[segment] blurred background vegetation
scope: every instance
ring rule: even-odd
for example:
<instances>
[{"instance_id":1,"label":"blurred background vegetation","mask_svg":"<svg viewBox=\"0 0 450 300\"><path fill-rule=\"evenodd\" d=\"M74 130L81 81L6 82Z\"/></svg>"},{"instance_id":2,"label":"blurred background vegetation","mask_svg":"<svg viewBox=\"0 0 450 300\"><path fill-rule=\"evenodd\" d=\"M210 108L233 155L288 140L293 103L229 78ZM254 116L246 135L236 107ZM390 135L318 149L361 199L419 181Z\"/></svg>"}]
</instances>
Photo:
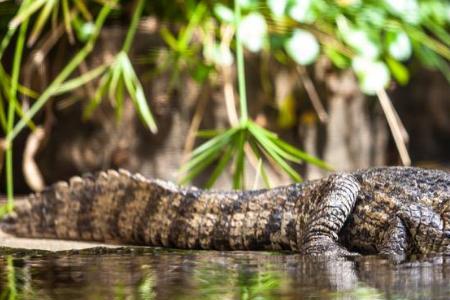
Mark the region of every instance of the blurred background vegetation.
<instances>
[{"instance_id":1,"label":"blurred background vegetation","mask_svg":"<svg viewBox=\"0 0 450 300\"><path fill-rule=\"evenodd\" d=\"M42 189L44 185L84 172L122 167L151 176L208 186L247 188L275 185L317 177L332 169L341 170L389 164L445 166L450 160L450 102L448 89L450 80L450 2L443 0L270 0L202 1L36 0L0 1L0 126L2 134L0 152L1 188L12 200L14 188L20 193Z\"/></svg>"}]
</instances>

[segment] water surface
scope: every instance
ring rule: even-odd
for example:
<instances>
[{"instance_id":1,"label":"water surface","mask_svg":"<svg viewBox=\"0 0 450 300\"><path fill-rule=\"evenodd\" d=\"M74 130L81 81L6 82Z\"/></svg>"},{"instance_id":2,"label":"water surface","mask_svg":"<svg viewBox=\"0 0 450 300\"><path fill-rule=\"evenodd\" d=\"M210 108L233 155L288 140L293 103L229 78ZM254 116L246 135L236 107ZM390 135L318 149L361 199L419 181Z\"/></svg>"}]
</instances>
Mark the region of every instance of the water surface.
<instances>
[{"instance_id":1,"label":"water surface","mask_svg":"<svg viewBox=\"0 0 450 300\"><path fill-rule=\"evenodd\" d=\"M258 252L175 251L156 249L128 249L116 251L102 249L93 251L56 253L32 252L23 252L0 250L0 299L193 299L450 299L450 257L438 257L416 260L401 264L394 264L377 257L359 257L348 259L331 259L315 257L306 257L295 254Z\"/></svg>"}]
</instances>

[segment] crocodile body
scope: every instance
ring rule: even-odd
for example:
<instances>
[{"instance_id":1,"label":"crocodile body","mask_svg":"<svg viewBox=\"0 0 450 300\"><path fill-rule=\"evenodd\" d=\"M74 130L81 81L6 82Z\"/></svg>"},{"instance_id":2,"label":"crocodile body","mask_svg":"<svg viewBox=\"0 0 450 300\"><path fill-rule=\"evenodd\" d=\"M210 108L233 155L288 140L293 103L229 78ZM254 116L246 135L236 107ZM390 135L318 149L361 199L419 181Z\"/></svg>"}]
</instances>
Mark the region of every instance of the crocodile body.
<instances>
[{"instance_id":1,"label":"crocodile body","mask_svg":"<svg viewBox=\"0 0 450 300\"><path fill-rule=\"evenodd\" d=\"M148 179L138 174L131 174L126 171L108 171L93 175L72 178L68 183L58 182L41 193L31 195L23 202L17 205L14 215L3 221L2 228L18 236L82 240L194 249L241 250L289 250L307 254L348 254L352 251L369 254L403 255L437 253L450 254L450 173L442 171L399 167L385 167L331 175L322 179L272 189L251 191L210 191L193 188L182 188L168 182Z\"/></svg>"}]
</instances>

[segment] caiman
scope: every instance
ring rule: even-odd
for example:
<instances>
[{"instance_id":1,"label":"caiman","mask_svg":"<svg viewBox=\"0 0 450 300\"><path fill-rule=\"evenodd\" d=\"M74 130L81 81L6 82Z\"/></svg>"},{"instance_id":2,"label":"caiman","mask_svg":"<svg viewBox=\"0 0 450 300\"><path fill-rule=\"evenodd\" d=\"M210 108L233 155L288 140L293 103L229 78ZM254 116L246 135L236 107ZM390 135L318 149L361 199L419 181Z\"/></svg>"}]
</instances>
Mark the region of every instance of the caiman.
<instances>
[{"instance_id":1,"label":"caiman","mask_svg":"<svg viewBox=\"0 0 450 300\"><path fill-rule=\"evenodd\" d=\"M150 179L123 170L115 171L111 170L92 175L71 178L69 182L59 182L17 204L14 213L2 221L1 225L4 230L21 237L48 238L96 241L111 243L170 247L186 249L247 250L288 250L305 254L326 254L349 255L354 253L396 256L437 253L450 255L450 173L443 171L401 167L382 167L352 172L333 174L322 179L275 188L251 191L214 191L180 187L168 182Z\"/></svg>"}]
</instances>

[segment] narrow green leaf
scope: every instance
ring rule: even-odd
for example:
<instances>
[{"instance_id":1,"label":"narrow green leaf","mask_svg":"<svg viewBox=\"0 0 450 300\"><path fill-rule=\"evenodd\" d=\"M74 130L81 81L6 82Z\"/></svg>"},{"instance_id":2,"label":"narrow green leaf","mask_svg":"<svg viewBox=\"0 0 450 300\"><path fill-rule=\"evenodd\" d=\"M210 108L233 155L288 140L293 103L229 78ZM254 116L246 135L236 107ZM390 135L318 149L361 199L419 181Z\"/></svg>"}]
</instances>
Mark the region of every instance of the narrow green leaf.
<instances>
[{"instance_id":1,"label":"narrow green leaf","mask_svg":"<svg viewBox=\"0 0 450 300\"><path fill-rule=\"evenodd\" d=\"M257 130L262 132L264 135L270 138L278 138L278 136L277 134L266 129L258 125L252 121L248 121L249 127L251 127Z\"/></svg>"},{"instance_id":2,"label":"narrow green leaf","mask_svg":"<svg viewBox=\"0 0 450 300\"><path fill-rule=\"evenodd\" d=\"M123 73L123 78L127 89L130 96L134 102L140 114L144 121L147 125L152 133L157 133L157 127L154 119L152 115L145 96L142 85L140 83L135 73L132 65L128 57L125 52L122 52L122 56L120 58L120 63L122 67Z\"/></svg>"},{"instance_id":3,"label":"narrow green leaf","mask_svg":"<svg viewBox=\"0 0 450 300\"><path fill-rule=\"evenodd\" d=\"M162 27L160 31L160 34L163 39L168 46L174 51L178 51L178 42L174 36L172 34L166 27Z\"/></svg>"},{"instance_id":4,"label":"narrow green leaf","mask_svg":"<svg viewBox=\"0 0 450 300\"><path fill-rule=\"evenodd\" d=\"M231 159L233 152L233 147L227 147L224 154L223 155L217 164L209 179L208 180L205 185L206 188L211 188L223 172L225 168L228 164Z\"/></svg>"},{"instance_id":5,"label":"narrow green leaf","mask_svg":"<svg viewBox=\"0 0 450 300\"><path fill-rule=\"evenodd\" d=\"M20 27L18 38L17 37L14 53L11 76L11 82L7 96L9 101L8 103L7 124L5 132L8 136L13 131L15 119L15 113L16 107L20 106L20 104L17 95L22 60L25 41L29 20L25 20ZM12 141L7 141L7 147L5 155L5 168L7 203L7 208L9 212L12 212L14 205L14 197L13 154Z\"/></svg>"},{"instance_id":6,"label":"narrow green leaf","mask_svg":"<svg viewBox=\"0 0 450 300\"><path fill-rule=\"evenodd\" d=\"M223 133L224 131L222 130L212 129L210 130L198 130L196 134L197 137L204 138L212 138Z\"/></svg>"},{"instance_id":7,"label":"narrow green leaf","mask_svg":"<svg viewBox=\"0 0 450 300\"><path fill-rule=\"evenodd\" d=\"M22 8L24 9L20 9L16 16L10 21L9 26L11 28L16 28L26 19L27 19L47 2L47 0L35 0L33 1L29 1L31 2Z\"/></svg>"},{"instance_id":8,"label":"narrow green leaf","mask_svg":"<svg viewBox=\"0 0 450 300\"><path fill-rule=\"evenodd\" d=\"M106 65L102 65L98 67L87 72L80 76L62 83L55 91L53 95L60 95L78 88L93 80L103 74L108 66Z\"/></svg>"},{"instance_id":9,"label":"narrow green leaf","mask_svg":"<svg viewBox=\"0 0 450 300\"><path fill-rule=\"evenodd\" d=\"M277 153L282 157L287 160L291 161L295 163L301 163L302 161L301 159L285 151L274 143L272 139L265 135L261 128L256 126L253 126L249 127L250 131L253 135L264 148L269 148Z\"/></svg>"},{"instance_id":10,"label":"narrow green leaf","mask_svg":"<svg viewBox=\"0 0 450 300\"><path fill-rule=\"evenodd\" d=\"M324 49L324 53L330 58L334 65L341 69L345 69L349 67L350 66L350 62L348 58L344 55L340 53L337 49L331 46L326 46L325 44Z\"/></svg>"},{"instance_id":11,"label":"narrow green leaf","mask_svg":"<svg viewBox=\"0 0 450 300\"><path fill-rule=\"evenodd\" d=\"M407 68L402 64L393 58L387 57L386 60L388 66L391 72L391 73L400 85L405 85L408 83L409 79L409 72Z\"/></svg>"},{"instance_id":12,"label":"narrow green leaf","mask_svg":"<svg viewBox=\"0 0 450 300\"><path fill-rule=\"evenodd\" d=\"M449 47L450 47L450 33L444 29L444 28L437 24L432 21L426 21L425 24L426 27L435 35L441 40Z\"/></svg>"},{"instance_id":13,"label":"narrow green leaf","mask_svg":"<svg viewBox=\"0 0 450 300\"><path fill-rule=\"evenodd\" d=\"M410 26L409 27L405 27L405 30L413 40L432 50L448 60L450 60L450 48L448 47L444 44L420 30L414 27Z\"/></svg>"},{"instance_id":14,"label":"narrow green leaf","mask_svg":"<svg viewBox=\"0 0 450 300\"><path fill-rule=\"evenodd\" d=\"M216 151L211 153L203 159L201 163L196 164L196 165L189 169L189 171L186 176L182 178L181 182L179 183L184 184L191 181L192 179L196 177L207 167L215 160L216 160L221 153L221 151Z\"/></svg>"},{"instance_id":15,"label":"narrow green leaf","mask_svg":"<svg viewBox=\"0 0 450 300\"><path fill-rule=\"evenodd\" d=\"M119 121L121 118L123 114L124 96L124 84L123 80L119 80L117 83L115 99L116 120Z\"/></svg>"},{"instance_id":16,"label":"narrow green leaf","mask_svg":"<svg viewBox=\"0 0 450 300\"><path fill-rule=\"evenodd\" d=\"M147 0L138 0L134 10L132 18L130 23L128 29L123 45L122 50L123 52L128 53L134 39L138 26L146 1Z\"/></svg>"},{"instance_id":17,"label":"narrow green leaf","mask_svg":"<svg viewBox=\"0 0 450 300\"><path fill-rule=\"evenodd\" d=\"M19 120L13 130L9 132L6 138L6 143L11 143L14 139L41 108L45 105L59 85L63 83L81 63L85 60L89 53L93 50L95 42L99 35L101 29L112 8L109 4L105 4L101 9L97 16L95 24L96 31L89 39L82 49L78 52L73 57L48 86L44 92L40 94L40 95L23 117ZM107 3L116 3L118 0L111 0Z\"/></svg>"},{"instance_id":18,"label":"narrow green leaf","mask_svg":"<svg viewBox=\"0 0 450 300\"><path fill-rule=\"evenodd\" d=\"M203 16L207 9L206 5L204 4L205 3L199 2L196 7L193 13L190 17L189 22L185 30L183 30L177 42L177 49L180 51L185 51L188 47L189 43L191 40L195 29L199 24Z\"/></svg>"},{"instance_id":19,"label":"narrow green leaf","mask_svg":"<svg viewBox=\"0 0 450 300\"><path fill-rule=\"evenodd\" d=\"M276 152L269 148L265 148L261 147L264 152L275 161L275 163L285 171L288 176L292 179L297 182L302 181L301 175L297 173L284 159L279 156Z\"/></svg>"},{"instance_id":20,"label":"narrow green leaf","mask_svg":"<svg viewBox=\"0 0 450 300\"><path fill-rule=\"evenodd\" d=\"M31 98L36 99L39 95L38 93L27 87L20 84L18 86L18 91L22 94Z\"/></svg>"},{"instance_id":21,"label":"narrow green leaf","mask_svg":"<svg viewBox=\"0 0 450 300\"><path fill-rule=\"evenodd\" d=\"M0 123L4 132L6 132L7 128L7 123L6 119L5 106L3 105L4 101L3 96L2 98L2 93L0 93ZM1 161L0 164L1 166Z\"/></svg>"},{"instance_id":22,"label":"narrow green leaf","mask_svg":"<svg viewBox=\"0 0 450 300\"><path fill-rule=\"evenodd\" d=\"M86 3L82 0L74 0L76 6L80 12L87 21L92 21L93 18L88 8L87 7Z\"/></svg>"},{"instance_id":23,"label":"narrow green leaf","mask_svg":"<svg viewBox=\"0 0 450 300\"><path fill-rule=\"evenodd\" d=\"M43 28L49 17L51 12L55 5L55 0L47 0L45 5L42 10L37 20L34 25L33 29L30 36L28 40L28 46L29 46L33 45L42 31Z\"/></svg>"},{"instance_id":24,"label":"narrow green leaf","mask_svg":"<svg viewBox=\"0 0 450 300\"><path fill-rule=\"evenodd\" d=\"M11 83L11 79L5 71L2 65L0 63L0 83L2 87L6 94L7 92ZM18 91L22 94L32 98L36 98L38 97L38 93L34 91L29 88L19 84L18 87Z\"/></svg>"},{"instance_id":25,"label":"narrow green leaf","mask_svg":"<svg viewBox=\"0 0 450 300\"><path fill-rule=\"evenodd\" d=\"M250 128L250 132L251 130L252 134L258 142L262 150L278 164L292 179L296 181L300 181L302 180L300 175L291 167L289 165L277 152L273 146L272 142L267 143L267 138L264 137L258 132L255 133L253 128L251 126Z\"/></svg>"},{"instance_id":26,"label":"narrow green leaf","mask_svg":"<svg viewBox=\"0 0 450 300\"><path fill-rule=\"evenodd\" d=\"M117 56L116 60L111 67L111 74L112 72L111 79L111 83L109 86L109 90L108 94L110 99L114 99L114 95L116 90L116 87L121 76L123 70L121 66L121 62L119 58L119 56Z\"/></svg>"},{"instance_id":27,"label":"narrow green leaf","mask_svg":"<svg viewBox=\"0 0 450 300\"><path fill-rule=\"evenodd\" d=\"M88 119L101 102L102 99L108 87L111 77L111 73L109 72L104 74L100 80L99 86L96 91L94 97L84 109L83 114L83 119Z\"/></svg>"},{"instance_id":28,"label":"narrow green leaf","mask_svg":"<svg viewBox=\"0 0 450 300\"><path fill-rule=\"evenodd\" d=\"M15 32L17 28L8 28L8 29L5 35L2 39L0 46L0 62L2 58L4 53L4 52L8 46L11 39ZM1 67L1 63L0 65Z\"/></svg>"},{"instance_id":29,"label":"narrow green leaf","mask_svg":"<svg viewBox=\"0 0 450 300\"><path fill-rule=\"evenodd\" d=\"M295 147L278 138L276 139L272 139L273 142L278 146L287 152L293 155L299 159L302 160L326 170L332 170L331 166L325 162L303 151L302 151Z\"/></svg>"},{"instance_id":30,"label":"narrow green leaf","mask_svg":"<svg viewBox=\"0 0 450 300\"><path fill-rule=\"evenodd\" d=\"M71 16L69 8L68 0L62 0L62 6L63 18L65 29L68 35L70 40L74 40L73 31L71 24Z\"/></svg>"},{"instance_id":31,"label":"narrow green leaf","mask_svg":"<svg viewBox=\"0 0 450 300\"><path fill-rule=\"evenodd\" d=\"M147 125L151 131L153 133L157 133L158 129L155 121L148 105L147 102L143 89L142 85L138 82L136 84L136 101L138 108L138 109L144 120Z\"/></svg>"},{"instance_id":32,"label":"narrow green leaf","mask_svg":"<svg viewBox=\"0 0 450 300\"><path fill-rule=\"evenodd\" d=\"M192 152L192 156L196 156L207 149L220 142L222 139L229 138L236 133L239 129L238 127L234 127L229 129L223 133L204 143L198 147Z\"/></svg>"},{"instance_id":33,"label":"narrow green leaf","mask_svg":"<svg viewBox=\"0 0 450 300\"><path fill-rule=\"evenodd\" d=\"M246 138L246 134L247 134L246 130L242 130L238 133L237 137L236 146L237 154L235 160L235 168L233 176L233 188L237 189L244 188L245 188L245 174L244 165L245 167L244 160L245 156L244 153L244 149Z\"/></svg>"},{"instance_id":34,"label":"narrow green leaf","mask_svg":"<svg viewBox=\"0 0 450 300\"><path fill-rule=\"evenodd\" d=\"M261 154L254 140L255 139L249 139L249 141L248 141L251 148L256 157L262 162L260 171L259 171L262 176L264 184L268 188L272 187L268 176L266 172L264 166L264 162L261 160L263 159Z\"/></svg>"},{"instance_id":35,"label":"narrow green leaf","mask_svg":"<svg viewBox=\"0 0 450 300\"><path fill-rule=\"evenodd\" d=\"M58 21L59 13L59 9L60 1L56 1L55 5L53 11L52 9L51 24L52 28L56 28Z\"/></svg>"},{"instance_id":36,"label":"narrow green leaf","mask_svg":"<svg viewBox=\"0 0 450 300\"><path fill-rule=\"evenodd\" d=\"M263 179L264 184L266 188L271 188L271 185L270 180L266 172L264 165L264 163L262 163L261 166L260 173Z\"/></svg>"},{"instance_id":37,"label":"narrow green leaf","mask_svg":"<svg viewBox=\"0 0 450 300\"><path fill-rule=\"evenodd\" d=\"M226 136L222 136L222 137L206 148L202 151L195 154L193 153L190 160L184 165L182 166L181 171L182 172L188 171L198 164L200 164L203 162L205 158L215 152L219 152L221 151L223 147L230 143L231 137ZM204 144L200 146L201 148Z\"/></svg>"}]
</instances>

